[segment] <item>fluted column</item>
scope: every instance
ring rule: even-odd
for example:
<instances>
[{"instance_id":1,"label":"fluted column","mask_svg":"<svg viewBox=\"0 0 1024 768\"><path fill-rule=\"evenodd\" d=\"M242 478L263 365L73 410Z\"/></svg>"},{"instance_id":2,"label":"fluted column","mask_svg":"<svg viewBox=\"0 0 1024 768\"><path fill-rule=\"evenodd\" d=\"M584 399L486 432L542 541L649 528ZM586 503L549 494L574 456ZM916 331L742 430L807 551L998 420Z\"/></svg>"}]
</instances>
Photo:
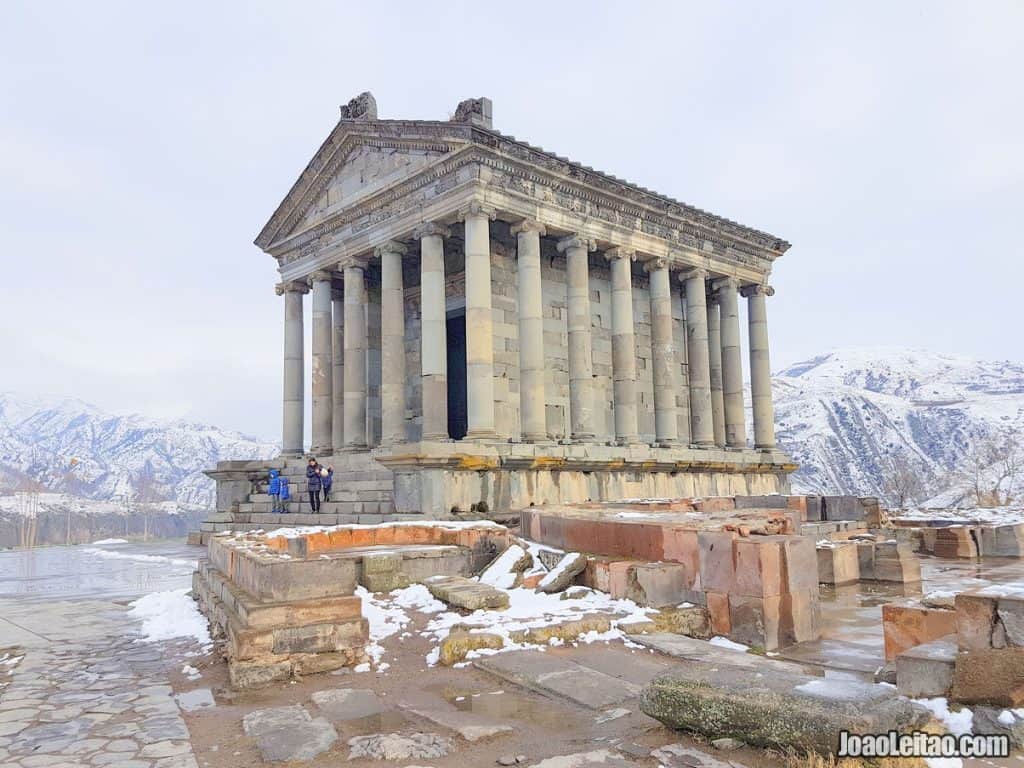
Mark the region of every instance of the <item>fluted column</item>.
<instances>
[{"instance_id":1,"label":"fluted column","mask_svg":"<svg viewBox=\"0 0 1024 768\"><path fill-rule=\"evenodd\" d=\"M344 305L343 292L335 289L332 293L332 320L333 324L332 345L333 374L332 379L333 402L332 413L332 444L336 452L344 446Z\"/></svg>"},{"instance_id":2,"label":"fluted column","mask_svg":"<svg viewBox=\"0 0 1024 768\"><path fill-rule=\"evenodd\" d=\"M344 437L346 450L361 449L367 446L366 420L367 404L367 356L366 293L363 265L351 264L344 267L344 286L345 324L344 345Z\"/></svg>"},{"instance_id":3,"label":"fluted column","mask_svg":"<svg viewBox=\"0 0 1024 768\"><path fill-rule=\"evenodd\" d=\"M706 296L709 360L709 370L713 428L715 445L725 447L725 440L724 398L722 376L720 309L717 295L713 292L708 292Z\"/></svg>"},{"instance_id":4,"label":"fluted column","mask_svg":"<svg viewBox=\"0 0 1024 768\"><path fill-rule=\"evenodd\" d=\"M433 223L426 223L415 229L414 236L421 242L421 362L422 440L448 440L447 389L447 359L445 275L443 238L448 236L448 229Z\"/></svg>"},{"instance_id":5,"label":"fluted column","mask_svg":"<svg viewBox=\"0 0 1024 768\"><path fill-rule=\"evenodd\" d=\"M389 445L405 441L405 387L406 383L404 290L402 261L407 249L401 243L389 242L375 249L381 260L381 396L382 418L382 444Z\"/></svg>"},{"instance_id":6,"label":"fluted column","mask_svg":"<svg viewBox=\"0 0 1024 768\"><path fill-rule=\"evenodd\" d=\"M677 340L679 349L678 356L679 366L676 370L679 378L679 390L675 402L679 412L676 421L679 431L679 442L684 445L690 445L693 441L692 435L691 414L689 365L686 323L686 305L685 296L681 300L681 335Z\"/></svg>"},{"instance_id":7,"label":"fluted column","mask_svg":"<svg viewBox=\"0 0 1024 768\"><path fill-rule=\"evenodd\" d=\"M756 448L769 449L776 447L774 425L774 415L772 394L766 309L766 296L774 295L774 288L762 285L756 285L743 288L743 295L748 299L748 326L752 408L753 412L754 444Z\"/></svg>"},{"instance_id":8,"label":"fluted column","mask_svg":"<svg viewBox=\"0 0 1024 768\"><path fill-rule=\"evenodd\" d=\"M689 384L692 440L696 446L714 446L714 434L711 399L710 368L705 280L708 273L702 269L693 269L683 275L686 293L686 317Z\"/></svg>"},{"instance_id":9,"label":"fluted column","mask_svg":"<svg viewBox=\"0 0 1024 768\"><path fill-rule=\"evenodd\" d=\"M577 235L561 239L557 245L558 252L565 252L567 265L567 316L571 435L572 441L592 440L595 435L592 388L593 373L588 253L596 248L593 242Z\"/></svg>"},{"instance_id":10,"label":"fluted column","mask_svg":"<svg viewBox=\"0 0 1024 768\"><path fill-rule=\"evenodd\" d=\"M282 454L288 456L300 456L303 452L304 428L304 356L303 295L309 291L305 283L296 281L281 284L276 287L277 294L285 296L283 375L283 409Z\"/></svg>"},{"instance_id":11,"label":"fluted column","mask_svg":"<svg viewBox=\"0 0 1024 768\"><path fill-rule=\"evenodd\" d=\"M540 252L540 237L547 233L544 226L536 221L527 219L514 226L511 231L517 235L517 285L519 324L520 416L522 441L530 442L547 440L544 376L543 303Z\"/></svg>"},{"instance_id":12,"label":"fluted column","mask_svg":"<svg viewBox=\"0 0 1024 768\"><path fill-rule=\"evenodd\" d=\"M721 318L721 344L725 442L728 447L737 448L746 447L746 434L743 392L743 379L738 302L738 281L733 278L726 278L716 282Z\"/></svg>"},{"instance_id":13,"label":"fluted column","mask_svg":"<svg viewBox=\"0 0 1024 768\"><path fill-rule=\"evenodd\" d=\"M489 439L495 437L494 406L493 326L489 223L496 216L493 210L475 202L460 211L465 228L466 353L467 373L467 439Z\"/></svg>"},{"instance_id":14,"label":"fluted column","mask_svg":"<svg viewBox=\"0 0 1024 768\"><path fill-rule=\"evenodd\" d=\"M312 430L311 453L328 456L332 451L333 407L333 381L331 297L333 273L320 269L311 276L312 296Z\"/></svg>"},{"instance_id":15,"label":"fluted column","mask_svg":"<svg viewBox=\"0 0 1024 768\"><path fill-rule=\"evenodd\" d=\"M612 305L612 348L614 415L616 439L619 444L625 445L639 442L638 428L636 384L636 352L633 316L631 264L635 259L635 251L618 247L606 251L605 255L611 265Z\"/></svg>"},{"instance_id":16,"label":"fluted column","mask_svg":"<svg viewBox=\"0 0 1024 768\"><path fill-rule=\"evenodd\" d=\"M643 266L649 274L652 340L652 356L656 443L662 446L669 446L677 443L678 431L676 401L677 393L677 360L673 332L671 290L667 258L655 258L647 261Z\"/></svg>"}]
</instances>

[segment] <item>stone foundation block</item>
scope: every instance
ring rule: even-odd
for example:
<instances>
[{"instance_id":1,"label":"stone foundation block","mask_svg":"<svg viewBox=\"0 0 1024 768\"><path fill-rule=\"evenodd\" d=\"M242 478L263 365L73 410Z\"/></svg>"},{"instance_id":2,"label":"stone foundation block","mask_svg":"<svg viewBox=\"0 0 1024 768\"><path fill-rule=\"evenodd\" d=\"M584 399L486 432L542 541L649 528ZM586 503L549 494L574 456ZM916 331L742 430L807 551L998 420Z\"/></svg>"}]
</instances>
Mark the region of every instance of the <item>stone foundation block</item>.
<instances>
[{"instance_id":1,"label":"stone foundation block","mask_svg":"<svg viewBox=\"0 0 1024 768\"><path fill-rule=\"evenodd\" d=\"M757 597L776 596L789 591L786 577L785 553L780 539L785 537L763 536L745 538L734 541L734 552L735 572L730 595L737 595Z\"/></svg>"},{"instance_id":2,"label":"stone foundation block","mask_svg":"<svg viewBox=\"0 0 1024 768\"><path fill-rule=\"evenodd\" d=\"M882 605L882 618L886 661L891 661L909 649L956 633L957 629L957 615L955 611L926 607L914 600L906 600Z\"/></svg>"},{"instance_id":3,"label":"stone foundation block","mask_svg":"<svg viewBox=\"0 0 1024 768\"><path fill-rule=\"evenodd\" d=\"M966 526L949 526L935 530L935 542L932 550L934 555L938 557L954 559L961 558L973 559L978 557L978 549L973 528Z\"/></svg>"},{"instance_id":4,"label":"stone foundation block","mask_svg":"<svg viewBox=\"0 0 1024 768\"><path fill-rule=\"evenodd\" d=\"M822 498L818 496L806 496L806 507L805 520L808 522L822 521Z\"/></svg>"},{"instance_id":5,"label":"stone foundation block","mask_svg":"<svg viewBox=\"0 0 1024 768\"><path fill-rule=\"evenodd\" d=\"M824 496L822 500L822 519L830 521L851 520L863 520L865 516L865 509L859 497L853 496Z\"/></svg>"},{"instance_id":6,"label":"stone foundation block","mask_svg":"<svg viewBox=\"0 0 1024 768\"><path fill-rule=\"evenodd\" d=\"M896 660L897 690L902 695L914 698L947 696L952 686L955 660L957 655L956 636L947 636L943 638L919 645L900 654Z\"/></svg>"},{"instance_id":7,"label":"stone foundation block","mask_svg":"<svg viewBox=\"0 0 1024 768\"><path fill-rule=\"evenodd\" d=\"M1024 590L992 586L958 594L955 599L959 645L961 650L969 651L1004 648L1024 648Z\"/></svg>"},{"instance_id":8,"label":"stone foundation block","mask_svg":"<svg viewBox=\"0 0 1024 768\"><path fill-rule=\"evenodd\" d=\"M921 575L920 562L912 550L909 544L892 541L875 543L874 564L872 580L885 582L906 583L915 583L921 581Z\"/></svg>"},{"instance_id":9,"label":"stone foundation block","mask_svg":"<svg viewBox=\"0 0 1024 768\"><path fill-rule=\"evenodd\" d=\"M427 588L434 597L452 606L471 611L481 609L500 609L507 608L509 604L508 594L493 587L458 576L438 576L427 579L424 583Z\"/></svg>"},{"instance_id":10,"label":"stone foundation block","mask_svg":"<svg viewBox=\"0 0 1024 768\"><path fill-rule=\"evenodd\" d=\"M700 553L700 581L702 590L729 593L733 591L735 580L735 567L733 539L737 537L735 533L728 531L699 531L698 538Z\"/></svg>"},{"instance_id":11,"label":"stone foundation block","mask_svg":"<svg viewBox=\"0 0 1024 768\"><path fill-rule=\"evenodd\" d=\"M729 597L726 593L709 592L705 593L711 629L714 634L726 637L730 636L732 629Z\"/></svg>"},{"instance_id":12,"label":"stone foundation block","mask_svg":"<svg viewBox=\"0 0 1024 768\"><path fill-rule=\"evenodd\" d=\"M800 642L818 639L820 635L820 610L816 591L812 593L792 593L761 598L736 595L729 595L730 621L731 629L730 638L741 643L766 650L774 650Z\"/></svg>"},{"instance_id":13,"label":"stone foundation block","mask_svg":"<svg viewBox=\"0 0 1024 768\"><path fill-rule=\"evenodd\" d=\"M845 585L860 582L860 573L858 547L855 542L834 543L836 544L818 546L816 551L818 579L819 583L831 585Z\"/></svg>"},{"instance_id":14,"label":"stone foundation block","mask_svg":"<svg viewBox=\"0 0 1024 768\"><path fill-rule=\"evenodd\" d=\"M687 600L688 593L686 568L680 563L642 563L627 571L627 597L642 606L660 608L675 606Z\"/></svg>"},{"instance_id":15,"label":"stone foundation block","mask_svg":"<svg viewBox=\"0 0 1024 768\"><path fill-rule=\"evenodd\" d=\"M952 698L957 701L969 704L980 704L1016 708L1024 704L1024 648L1002 648L998 649L976 650L958 653L955 662Z\"/></svg>"},{"instance_id":16,"label":"stone foundation block","mask_svg":"<svg viewBox=\"0 0 1024 768\"><path fill-rule=\"evenodd\" d=\"M734 502L736 510L745 509L789 509L787 496L777 495L736 496Z\"/></svg>"}]
</instances>

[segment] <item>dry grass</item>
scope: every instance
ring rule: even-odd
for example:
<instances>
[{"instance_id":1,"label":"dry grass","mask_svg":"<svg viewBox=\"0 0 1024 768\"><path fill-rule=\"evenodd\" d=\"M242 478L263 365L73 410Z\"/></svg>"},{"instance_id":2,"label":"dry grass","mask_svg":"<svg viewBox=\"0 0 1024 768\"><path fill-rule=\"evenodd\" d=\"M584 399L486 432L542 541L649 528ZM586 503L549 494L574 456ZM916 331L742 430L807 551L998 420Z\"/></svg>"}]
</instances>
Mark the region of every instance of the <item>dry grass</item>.
<instances>
[{"instance_id":1,"label":"dry grass","mask_svg":"<svg viewBox=\"0 0 1024 768\"><path fill-rule=\"evenodd\" d=\"M824 756L815 753L809 754L788 753L782 756L785 768L928 768L924 758L895 758L891 757L873 758L838 758L834 755ZM938 734L946 732L944 726L936 720L932 720L920 729L925 732Z\"/></svg>"}]
</instances>

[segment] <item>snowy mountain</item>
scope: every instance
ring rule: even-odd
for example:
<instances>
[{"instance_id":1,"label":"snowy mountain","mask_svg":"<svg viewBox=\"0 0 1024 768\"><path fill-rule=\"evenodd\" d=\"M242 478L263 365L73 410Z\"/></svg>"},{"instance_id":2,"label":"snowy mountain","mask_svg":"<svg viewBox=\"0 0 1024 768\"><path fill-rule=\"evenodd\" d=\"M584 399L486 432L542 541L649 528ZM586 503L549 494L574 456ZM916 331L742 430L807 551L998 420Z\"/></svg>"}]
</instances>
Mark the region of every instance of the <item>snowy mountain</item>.
<instances>
[{"instance_id":1,"label":"snowy mountain","mask_svg":"<svg viewBox=\"0 0 1024 768\"><path fill-rule=\"evenodd\" d=\"M955 504L964 497L963 478L956 475L970 465L981 443L993 443L1019 432L1024 425L1024 365L1008 362L988 362L912 349L873 347L840 349L788 367L773 378L778 440L803 465L794 478L794 487L806 491L887 496L886 482L894 459L925 480L923 495L937 505Z\"/></svg>"},{"instance_id":2,"label":"snowy mountain","mask_svg":"<svg viewBox=\"0 0 1024 768\"><path fill-rule=\"evenodd\" d=\"M179 420L155 420L138 415L116 416L87 403L73 399L32 398L8 393L0 394L0 489L7 491L35 486L93 499L131 498L140 501L174 501L184 507L212 507L215 484L201 472L223 459L270 458L279 451L276 445L212 426Z\"/></svg>"}]
</instances>

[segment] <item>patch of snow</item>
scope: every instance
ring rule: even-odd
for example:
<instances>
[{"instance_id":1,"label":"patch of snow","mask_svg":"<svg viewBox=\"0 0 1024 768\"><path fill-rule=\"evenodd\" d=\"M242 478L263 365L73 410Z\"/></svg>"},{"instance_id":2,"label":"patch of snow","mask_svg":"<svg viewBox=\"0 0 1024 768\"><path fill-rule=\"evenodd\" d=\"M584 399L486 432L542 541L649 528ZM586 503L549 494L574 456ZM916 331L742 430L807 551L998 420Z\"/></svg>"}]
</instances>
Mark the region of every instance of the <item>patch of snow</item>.
<instances>
[{"instance_id":1,"label":"patch of snow","mask_svg":"<svg viewBox=\"0 0 1024 768\"><path fill-rule=\"evenodd\" d=\"M930 710L936 718L942 722L950 733L954 735L970 734L973 730L973 711L967 708L963 708L955 712L950 710L947 699L942 697L935 698L913 699L916 703L920 704Z\"/></svg>"},{"instance_id":2,"label":"patch of snow","mask_svg":"<svg viewBox=\"0 0 1024 768\"><path fill-rule=\"evenodd\" d=\"M432 596L427 588L421 584L413 584L406 588L394 590L390 594L392 602L403 608L415 610L424 613L436 613L446 610L446 605ZM406 637L410 633L404 633Z\"/></svg>"},{"instance_id":3,"label":"patch of snow","mask_svg":"<svg viewBox=\"0 0 1024 768\"><path fill-rule=\"evenodd\" d=\"M197 603L189 595L189 589L183 589L151 593L131 603L128 617L142 621L141 636L142 642L156 642L180 638L192 638L201 645L210 645L212 641L209 633L207 621L198 610Z\"/></svg>"},{"instance_id":4,"label":"patch of snow","mask_svg":"<svg viewBox=\"0 0 1024 768\"><path fill-rule=\"evenodd\" d=\"M1009 710L1003 710L999 715L997 719L1000 724L1011 728L1016 722L1017 718L1013 711Z\"/></svg>"},{"instance_id":5,"label":"patch of snow","mask_svg":"<svg viewBox=\"0 0 1024 768\"><path fill-rule=\"evenodd\" d=\"M105 539L101 539L91 543L94 545L107 545L124 544L129 542L124 539L118 538L109 538Z\"/></svg>"},{"instance_id":6,"label":"patch of snow","mask_svg":"<svg viewBox=\"0 0 1024 768\"><path fill-rule=\"evenodd\" d=\"M509 547L479 575L479 582L501 589L510 589L514 587L518 574L513 570L513 566L525 556L526 552L521 546L514 544Z\"/></svg>"},{"instance_id":7,"label":"patch of snow","mask_svg":"<svg viewBox=\"0 0 1024 768\"><path fill-rule=\"evenodd\" d=\"M711 644L745 653L749 651L749 647L740 643L735 642L721 636L713 636L708 642Z\"/></svg>"},{"instance_id":8,"label":"patch of snow","mask_svg":"<svg viewBox=\"0 0 1024 768\"><path fill-rule=\"evenodd\" d=\"M539 583L538 588L544 588L554 583L568 568L572 564L580 557L579 553L566 553L559 561L554 569L549 572L543 577Z\"/></svg>"}]
</instances>

